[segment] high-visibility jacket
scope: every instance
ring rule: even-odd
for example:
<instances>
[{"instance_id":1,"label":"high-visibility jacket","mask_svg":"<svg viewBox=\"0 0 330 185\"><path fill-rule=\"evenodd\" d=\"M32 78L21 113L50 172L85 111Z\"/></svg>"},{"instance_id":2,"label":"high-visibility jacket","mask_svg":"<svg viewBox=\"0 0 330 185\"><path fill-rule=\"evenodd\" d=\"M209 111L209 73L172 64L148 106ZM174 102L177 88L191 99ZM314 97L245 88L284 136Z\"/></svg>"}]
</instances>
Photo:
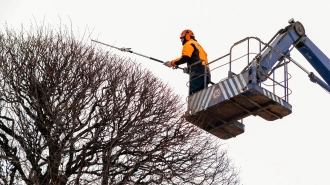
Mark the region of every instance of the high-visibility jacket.
<instances>
[{"instance_id":1,"label":"high-visibility jacket","mask_svg":"<svg viewBox=\"0 0 330 185\"><path fill-rule=\"evenodd\" d=\"M210 75L211 77L208 63L207 54L197 41L193 39L188 40L183 46L182 52L182 56L181 57L171 61L171 65L174 66L179 65L185 63L187 63L188 69L190 68L190 69L189 73L191 77L194 77L199 76L205 73L205 64L207 68L206 70L209 77ZM192 66L191 67L192 64L197 64Z\"/></svg>"}]
</instances>

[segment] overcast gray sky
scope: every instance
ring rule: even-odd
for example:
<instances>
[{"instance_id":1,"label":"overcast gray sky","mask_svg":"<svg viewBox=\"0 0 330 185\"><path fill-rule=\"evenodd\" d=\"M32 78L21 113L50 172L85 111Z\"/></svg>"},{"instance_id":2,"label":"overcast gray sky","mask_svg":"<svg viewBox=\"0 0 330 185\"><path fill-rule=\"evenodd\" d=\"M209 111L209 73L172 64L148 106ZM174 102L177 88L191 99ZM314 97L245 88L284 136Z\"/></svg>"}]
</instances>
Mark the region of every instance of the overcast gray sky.
<instances>
[{"instance_id":1,"label":"overcast gray sky","mask_svg":"<svg viewBox=\"0 0 330 185\"><path fill-rule=\"evenodd\" d=\"M92 32L92 38L119 47L130 47L133 51L165 61L174 59L180 56L182 46L179 39L179 35L183 29L192 29L197 39L207 52L210 61L228 53L231 46L236 42L248 36L255 36L267 43L278 30L288 25L287 21L292 17L304 25L307 35L326 55L330 56L330 32L329 13L330 1L323 0L305 1L291 1L233 0L229 1L211 0L168 0L164 1L148 0L97 0L91 1L65 0L0 0L0 17L2 30L6 22L10 27L20 28L22 23L28 30L31 23L35 21L56 26L62 23L70 26L82 36L86 29ZM306 74L295 65L289 64L289 72L292 76L289 82L289 87L292 91L288 102L292 105L292 114L280 120L269 122L258 117L249 117L243 120L246 129L244 134L232 139L224 141L236 166L241 169L241 176L243 185L291 185L330 184L329 178L330 154L329 146L330 136L330 121L329 116L330 94L317 85L310 82ZM167 68L157 62L135 55L118 51L112 51L142 63L147 68L153 71L156 76L168 83L185 99L188 91L186 85L188 77L180 71ZM297 51L293 50L290 56L310 71L316 72L303 57ZM216 82L226 77L228 72L212 73L212 81ZM234 70L241 71L242 67Z\"/></svg>"}]
</instances>

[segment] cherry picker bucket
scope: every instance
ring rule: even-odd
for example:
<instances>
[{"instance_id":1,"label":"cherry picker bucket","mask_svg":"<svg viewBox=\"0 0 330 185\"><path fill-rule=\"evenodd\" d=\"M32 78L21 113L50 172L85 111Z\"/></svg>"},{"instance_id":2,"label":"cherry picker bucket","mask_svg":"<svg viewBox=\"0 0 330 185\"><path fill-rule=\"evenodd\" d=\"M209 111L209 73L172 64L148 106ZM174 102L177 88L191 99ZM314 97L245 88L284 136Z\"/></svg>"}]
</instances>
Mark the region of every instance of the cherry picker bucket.
<instances>
[{"instance_id":1,"label":"cherry picker bucket","mask_svg":"<svg viewBox=\"0 0 330 185\"><path fill-rule=\"evenodd\" d=\"M290 104L271 92L253 83L249 83L248 76L248 70L246 72L220 82L198 92L188 97L188 109L185 115L186 120L191 123L216 136L222 139L229 139L245 132L245 125L238 121L251 115L255 116L259 116L268 121L272 121L283 118L283 117L288 115L292 112L292 108Z\"/></svg>"},{"instance_id":2,"label":"cherry picker bucket","mask_svg":"<svg viewBox=\"0 0 330 185\"><path fill-rule=\"evenodd\" d=\"M230 139L244 133L245 129L245 125L242 123L242 119L252 115L253 116L258 116L268 121L273 121L282 118L292 113L292 106L288 103L286 99L278 96L273 92L268 89L261 86L260 79L261 77L257 70L258 66L258 57L257 56L240 74L230 73L229 77L189 96L187 100L188 107L184 116L187 121L216 136L222 139Z\"/></svg>"}]
</instances>

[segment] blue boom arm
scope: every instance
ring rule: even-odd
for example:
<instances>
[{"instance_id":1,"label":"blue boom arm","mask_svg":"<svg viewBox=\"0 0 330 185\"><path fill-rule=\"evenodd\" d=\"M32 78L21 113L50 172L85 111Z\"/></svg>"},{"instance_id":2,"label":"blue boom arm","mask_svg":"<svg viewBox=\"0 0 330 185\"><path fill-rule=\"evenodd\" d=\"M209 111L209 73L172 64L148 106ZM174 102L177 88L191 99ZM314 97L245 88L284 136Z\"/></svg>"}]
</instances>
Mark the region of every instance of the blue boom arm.
<instances>
[{"instance_id":1,"label":"blue boom arm","mask_svg":"<svg viewBox=\"0 0 330 185\"><path fill-rule=\"evenodd\" d=\"M274 66L277 62L282 60L284 57L288 58L305 71L308 75L311 81L317 83L329 92L330 92L330 60L310 39L305 35L305 31L303 25L299 22L294 22L292 18L289 22L291 24L285 28L280 30L277 34L278 34L272 42L271 40L268 48L262 51L259 59L259 63L258 72L260 75L259 79L263 81L267 79ZM321 76L324 79L322 80L313 74L315 73L310 73L289 57L290 55L290 49L293 45L306 59Z\"/></svg>"}]
</instances>

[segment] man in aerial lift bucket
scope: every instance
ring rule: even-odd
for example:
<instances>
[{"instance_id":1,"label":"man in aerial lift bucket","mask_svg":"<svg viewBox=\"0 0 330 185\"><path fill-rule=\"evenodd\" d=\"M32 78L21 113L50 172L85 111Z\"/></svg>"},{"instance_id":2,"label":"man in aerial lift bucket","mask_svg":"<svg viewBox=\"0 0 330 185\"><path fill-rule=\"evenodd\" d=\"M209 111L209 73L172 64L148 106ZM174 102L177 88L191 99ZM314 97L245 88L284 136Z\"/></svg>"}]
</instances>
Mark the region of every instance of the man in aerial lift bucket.
<instances>
[{"instance_id":1,"label":"man in aerial lift bucket","mask_svg":"<svg viewBox=\"0 0 330 185\"><path fill-rule=\"evenodd\" d=\"M189 73L189 96L196 92L203 89L209 85L211 76L208 63L207 54L201 46L197 41L192 31L188 29L181 32L180 38L183 46L182 52L182 56L180 58L170 61L164 62L164 65L168 67L173 67L177 66L181 64L187 63L187 73Z\"/></svg>"}]
</instances>

